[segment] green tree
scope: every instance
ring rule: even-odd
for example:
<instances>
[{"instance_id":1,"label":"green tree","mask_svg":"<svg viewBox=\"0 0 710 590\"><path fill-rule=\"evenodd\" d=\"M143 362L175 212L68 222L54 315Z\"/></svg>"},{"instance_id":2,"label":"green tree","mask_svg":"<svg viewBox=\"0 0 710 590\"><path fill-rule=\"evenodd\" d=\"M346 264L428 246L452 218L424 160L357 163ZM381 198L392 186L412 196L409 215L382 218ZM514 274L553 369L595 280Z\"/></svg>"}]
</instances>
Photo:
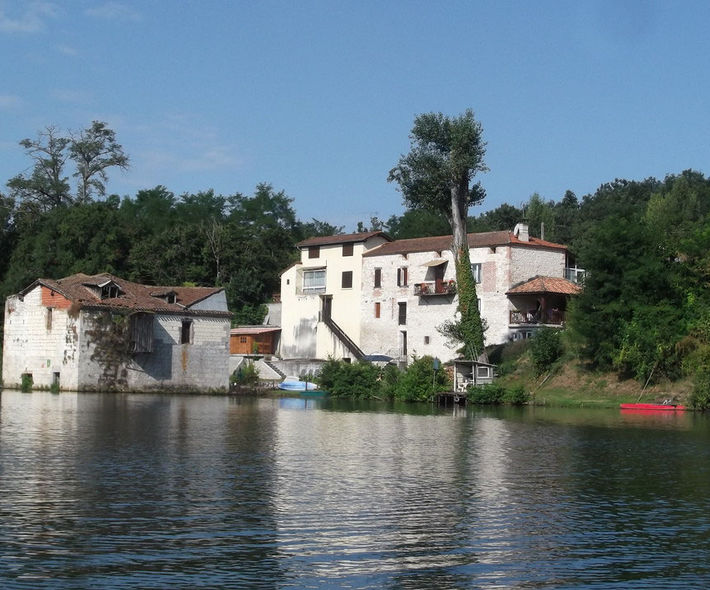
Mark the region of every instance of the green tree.
<instances>
[{"instance_id":1,"label":"green tree","mask_svg":"<svg viewBox=\"0 0 710 590\"><path fill-rule=\"evenodd\" d=\"M76 163L76 171L74 175L78 180L76 199L79 203L89 201L94 193L100 196L105 196L105 184L108 180L106 169L113 167L118 167L124 170L128 168L129 159L116 139L115 132L106 126L105 122L93 121L90 127L81 131L76 135L72 134L69 146L69 157Z\"/></svg>"},{"instance_id":2,"label":"green tree","mask_svg":"<svg viewBox=\"0 0 710 590\"><path fill-rule=\"evenodd\" d=\"M41 210L46 210L73 202L73 198L70 193L69 179L65 174L64 166L68 157L67 149L70 143L70 138L61 136L61 132L57 127L49 126L43 131L39 132L36 140L24 139L19 142L34 164L29 175L19 174L8 181L7 185L11 192L11 196L19 202L26 202L35 205Z\"/></svg>"},{"instance_id":3,"label":"green tree","mask_svg":"<svg viewBox=\"0 0 710 590\"><path fill-rule=\"evenodd\" d=\"M449 222L453 233L452 252L454 256L458 289L458 306L464 350L470 354L481 354L484 346L483 328L477 304L476 289L470 262L467 232L468 209L470 205L480 203L486 195L480 183L472 184L476 174L487 170L484 162L485 146L482 136L482 126L475 118L472 110L468 109L464 114L453 118L446 117L440 113L423 114L416 117L410 138L410 152L400 158L398 165L390 171L388 179L397 183L409 208L430 210L444 215Z\"/></svg>"}]
</instances>

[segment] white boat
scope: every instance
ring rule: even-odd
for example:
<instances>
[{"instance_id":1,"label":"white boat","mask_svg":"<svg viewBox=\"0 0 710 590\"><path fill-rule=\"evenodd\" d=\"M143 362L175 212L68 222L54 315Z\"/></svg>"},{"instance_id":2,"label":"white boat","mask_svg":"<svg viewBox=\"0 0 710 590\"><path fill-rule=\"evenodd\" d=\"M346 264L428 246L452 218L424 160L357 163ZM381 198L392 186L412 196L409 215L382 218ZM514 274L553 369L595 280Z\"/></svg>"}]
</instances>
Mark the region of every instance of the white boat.
<instances>
[{"instance_id":1,"label":"white boat","mask_svg":"<svg viewBox=\"0 0 710 590\"><path fill-rule=\"evenodd\" d=\"M299 392L310 391L316 391L318 388L316 384L311 382L303 381L295 377L286 377L277 387L282 390Z\"/></svg>"}]
</instances>

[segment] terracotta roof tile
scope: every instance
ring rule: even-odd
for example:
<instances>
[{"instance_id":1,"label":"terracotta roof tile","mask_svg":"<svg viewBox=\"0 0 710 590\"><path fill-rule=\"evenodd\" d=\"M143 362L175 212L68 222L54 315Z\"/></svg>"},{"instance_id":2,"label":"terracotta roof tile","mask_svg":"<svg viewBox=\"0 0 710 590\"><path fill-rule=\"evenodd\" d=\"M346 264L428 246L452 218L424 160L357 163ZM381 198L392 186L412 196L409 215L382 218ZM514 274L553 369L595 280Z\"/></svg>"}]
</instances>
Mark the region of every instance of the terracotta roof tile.
<instances>
[{"instance_id":1,"label":"terracotta roof tile","mask_svg":"<svg viewBox=\"0 0 710 590\"><path fill-rule=\"evenodd\" d=\"M367 252L363 256L369 257L396 254L403 254L432 251L439 252L451 249L452 235L407 239L397 240L384 244ZM566 246L530 237L528 241L522 241L509 231L496 231L492 232L472 233L468 234L468 243L470 248L510 245L521 245L538 248L549 248L567 250Z\"/></svg>"},{"instance_id":2,"label":"terracotta roof tile","mask_svg":"<svg viewBox=\"0 0 710 590\"><path fill-rule=\"evenodd\" d=\"M564 278L537 276L515 286L508 291L507 294L533 294L552 293L566 295L575 295L580 293L582 289L579 285Z\"/></svg>"},{"instance_id":3,"label":"terracotta roof tile","mask_svg":"<svg viewBox=\"0 0 710 590\"><path fill-rule=\"evenodd\" d=\"M391 242L391 238L384 232L380 231L373 231L371 232L345 234L341 234L329 236L322 236L310 238L297 243L296 246L300 248L312 246L331 245L347 243L356 243L363 242L372 237L380 236Z\"/></svg>"},{"instance_id":4,"label":"terracotta roof tile","mask_svg":"<svg viewBox=\"0 0 710 590\"><path fill-rule=\"evenodd\" d=\"M132 282L107 273L92 275L78 273L61 279L39 279L20 293L26 293L39 284L59 293L71 301L90 307L124 310L171 313L198 313L231 315L229 311L215 310L190 310L190 307L224 289L209 287L151 286ZM101 298L100 287L111 281L120 288L119 297ZM175 296L175 303L168 303L166 296L172 292Z\"/></svg>"}]
</instances>

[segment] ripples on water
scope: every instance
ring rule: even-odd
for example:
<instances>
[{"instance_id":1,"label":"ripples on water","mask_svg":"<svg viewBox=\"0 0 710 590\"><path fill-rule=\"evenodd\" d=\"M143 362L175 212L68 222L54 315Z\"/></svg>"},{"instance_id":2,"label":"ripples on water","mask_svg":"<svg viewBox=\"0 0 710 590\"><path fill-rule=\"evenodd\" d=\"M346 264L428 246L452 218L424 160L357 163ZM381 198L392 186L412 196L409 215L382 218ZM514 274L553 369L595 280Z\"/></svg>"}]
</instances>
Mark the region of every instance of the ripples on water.
<instances>
[{"instance_id":1,"label":"ripples on water","mask_svg":"<svg viewBox=\"0 0 710 590\"><path fill-rule=\"evenodd\" d=\"M706 417L690 415L639 417L612 411L526 410L460 411L406 410L299 399L232 399L220 397L44 394L3 393L0 404L0 588L178 588L201 587L266 588L296 587L487 588L577 587L582 588L703 588L710 585L710 425Z\"/></svg>"}]
</instances>

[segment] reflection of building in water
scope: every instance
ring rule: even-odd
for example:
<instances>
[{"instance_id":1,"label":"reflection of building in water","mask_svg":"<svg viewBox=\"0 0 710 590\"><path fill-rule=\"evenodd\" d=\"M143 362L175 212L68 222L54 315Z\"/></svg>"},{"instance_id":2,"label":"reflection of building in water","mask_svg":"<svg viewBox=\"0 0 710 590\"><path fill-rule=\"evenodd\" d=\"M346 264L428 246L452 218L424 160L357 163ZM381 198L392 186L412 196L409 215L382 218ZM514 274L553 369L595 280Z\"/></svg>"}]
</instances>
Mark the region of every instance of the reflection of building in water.
<instances>
[{"instance_id":1,"label":"reflection of building in water","mask_svg":"<svg viewBox=\"0 0 710 590\"><path fill-rule=\"evenodd\" d=\"M469 558L450 549L457 545L460 523L467 498L461 492L461 441L466 435L466 422L446 416L420 416L395 413L284 410L278 413L275 499L280 553L285 557L295 555L308 564L294 563L301 576L313 576L312 580L300 578L293 583L304 586L325 578L336 581L341 576L369 575L373 572L413 571L457 565Z\"/></svg>"}]
</instances>

